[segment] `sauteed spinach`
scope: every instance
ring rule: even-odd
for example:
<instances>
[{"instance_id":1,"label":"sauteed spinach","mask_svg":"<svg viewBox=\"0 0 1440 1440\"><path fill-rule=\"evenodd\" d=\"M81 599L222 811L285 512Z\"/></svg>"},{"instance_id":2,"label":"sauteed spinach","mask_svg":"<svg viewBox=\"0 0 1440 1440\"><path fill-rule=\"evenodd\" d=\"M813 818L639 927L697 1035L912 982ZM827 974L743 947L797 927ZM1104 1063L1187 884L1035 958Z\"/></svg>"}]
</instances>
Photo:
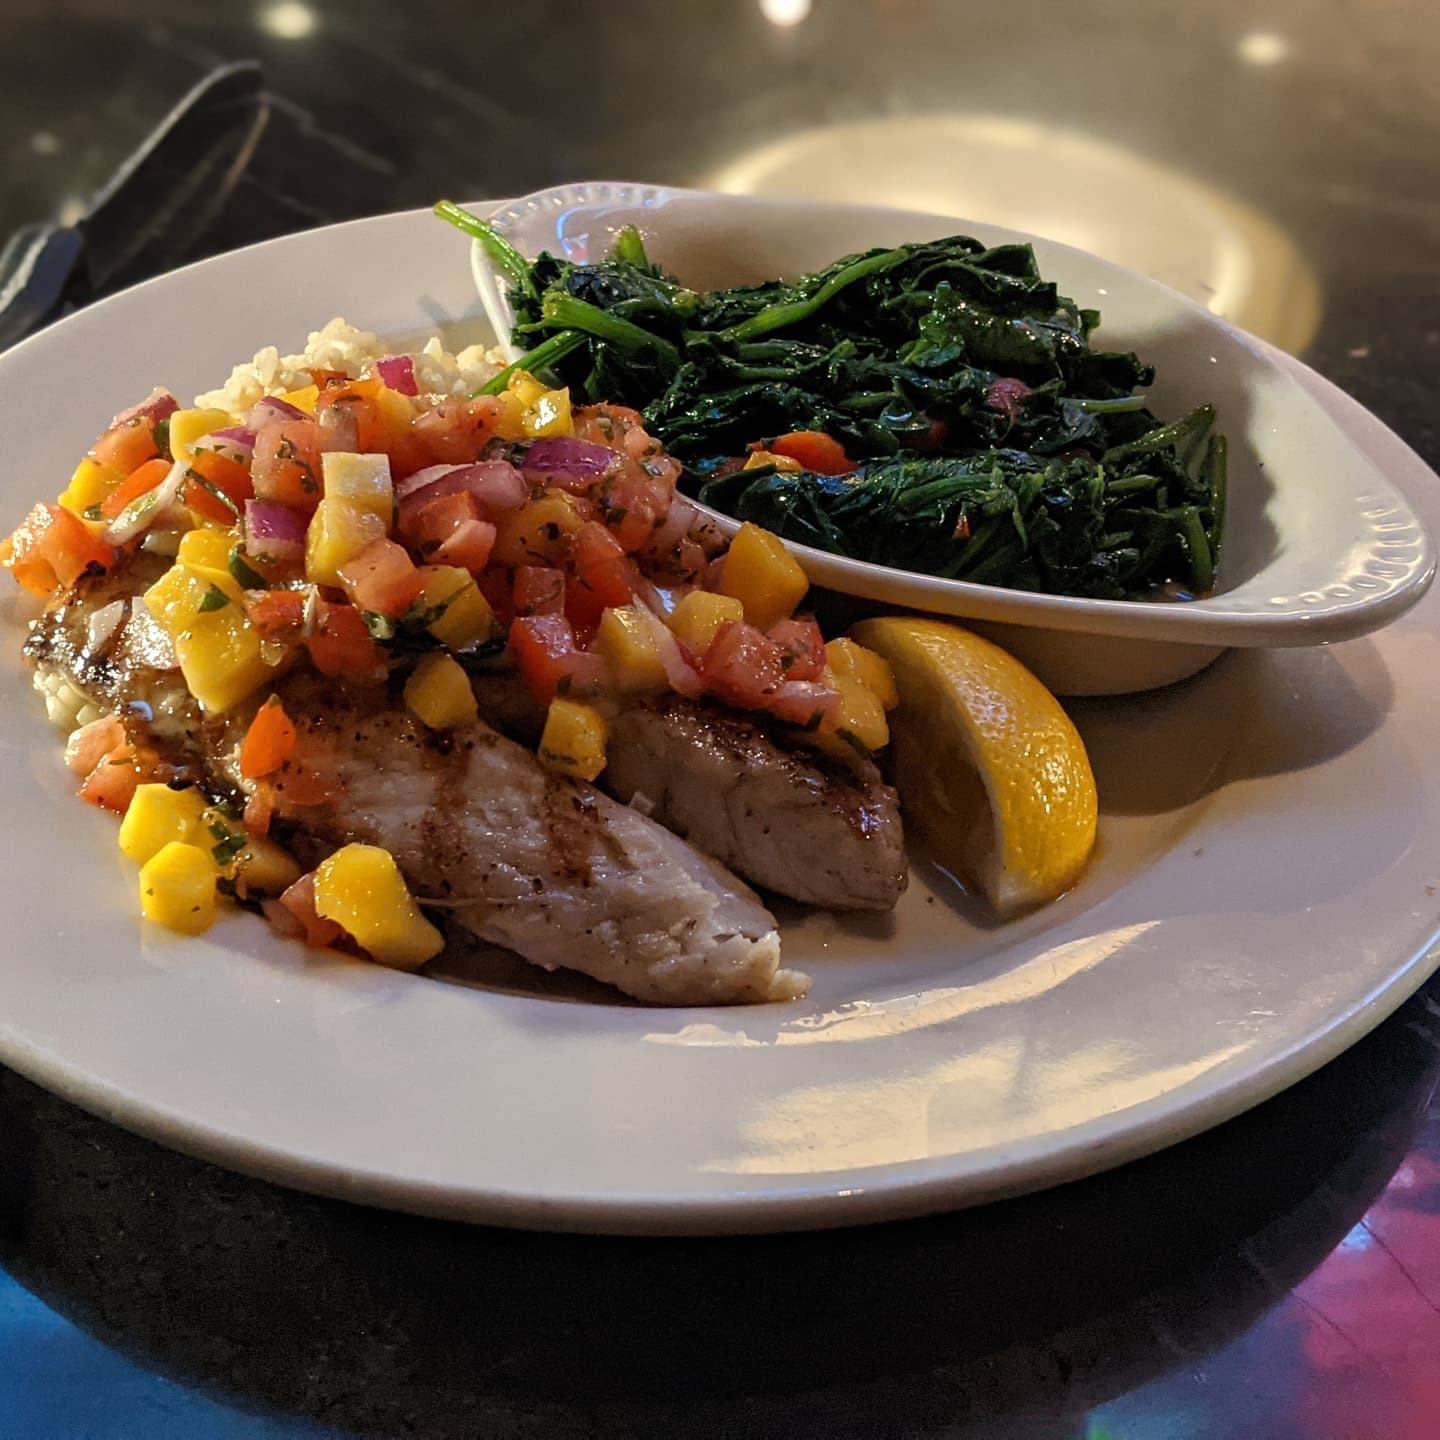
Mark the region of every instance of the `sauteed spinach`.
<instances>
[{"instance_id":1,"label":"sauteed spinach","mask_svg":"<svg viewBox=\"0 0 1440 1440\"><path fill-rule=\"evenodd\" d=\"M687 485L708 505L834 553L922 572L1026 589L1107 598L1207 591L1214 583L1225 509L1226 453L1209 405L1165 425L1137 394L1155 375L1136 355L1091 348L1098 312L1080 307L1040 275L1029 245L992 246L962 235L846 256L812 275L705 293L692 291L650 262L638 234L627 229L606 261L576 265L546 253L530 264L483 222L444 204L436 211L480 239L511 279L516 343L534 347L518 365L552 370L581 401L622 403L642 410L646 425L686 467ZM822 431L840 443L856 469L840 476L739 463L748 453L794 431Z\"/></svg>"}]
</instances>

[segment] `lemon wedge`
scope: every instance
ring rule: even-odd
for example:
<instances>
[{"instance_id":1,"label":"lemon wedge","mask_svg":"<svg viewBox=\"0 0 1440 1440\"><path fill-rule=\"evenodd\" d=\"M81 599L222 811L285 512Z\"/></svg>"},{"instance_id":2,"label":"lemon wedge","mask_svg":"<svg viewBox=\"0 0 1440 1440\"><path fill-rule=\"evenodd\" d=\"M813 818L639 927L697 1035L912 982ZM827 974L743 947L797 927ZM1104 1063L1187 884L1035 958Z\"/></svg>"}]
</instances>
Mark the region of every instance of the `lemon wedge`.
<instances>
[{"instance_id":1,"label":"lemon wedge","mask_svg":"<svg viewBox=\"0 0 1440 1440\"><path fill-rule=\"evenodd\" d=\"M1084 743L1057 699L1023 666L1001 648L958 626L920 617L888 616L859 622L850 633L862 645L883 655L893 669L901 704L890 716L896 779L907 825L924 839L935 859L967 881L978 885L998 913L1006 916L1053 900L1075 883L1094 847L1097 821L1097 787Z\"/></svg>"}]
</instances>

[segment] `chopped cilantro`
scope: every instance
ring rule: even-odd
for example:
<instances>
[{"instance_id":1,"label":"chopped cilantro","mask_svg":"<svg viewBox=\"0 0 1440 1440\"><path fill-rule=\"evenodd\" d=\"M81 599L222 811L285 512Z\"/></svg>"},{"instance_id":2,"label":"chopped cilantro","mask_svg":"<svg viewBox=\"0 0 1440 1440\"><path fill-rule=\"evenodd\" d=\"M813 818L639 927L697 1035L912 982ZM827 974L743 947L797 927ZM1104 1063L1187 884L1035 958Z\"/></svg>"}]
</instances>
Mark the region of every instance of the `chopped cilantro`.
<instances>
[{"instance_id":1,"label":"chopped cilantro","mask_svg":"<svg viewBox=\"0 0 1440 1440\"><path fill-rule=\"evenodd\" d=\"M85 508L83 515L86 520L93 521L99 521L104 518L101 502L97 502Z\"/></svg>"},{"instance_id":2,"label":"chopped cilantro","mask_svg":"<svg viewBox=\"0 0 1440 1440\"><path fill-rule=\"evenodd\" d=\"M208 613L217 611L230 603L230 598L218 585L212 584L200 602L198 608L199 613Z\"/></svg>"},{"instance_id":3,"label":"chopped cilantro","mask_svg":"<svg viewBox=\"0 0 1440 1440\"><path fill-rule=\"evenodd\" d=\"M266 589L266 579L248 563L242 552L241 548L238 544L229 551L228 567L233 577L245 589Z\"/></svg>"}]
</instances>

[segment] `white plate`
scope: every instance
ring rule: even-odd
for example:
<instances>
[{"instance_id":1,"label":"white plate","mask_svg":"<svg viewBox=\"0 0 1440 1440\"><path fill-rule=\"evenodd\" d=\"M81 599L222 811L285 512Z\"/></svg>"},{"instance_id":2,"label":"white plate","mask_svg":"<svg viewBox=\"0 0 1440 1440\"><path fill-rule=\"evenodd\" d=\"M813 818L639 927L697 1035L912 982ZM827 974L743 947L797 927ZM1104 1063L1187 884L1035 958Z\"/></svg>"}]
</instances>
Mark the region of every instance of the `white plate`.
<instances>
[{"instance_id":1,"label":"white plate","mask_svg":"<svg viewBox=\"0 0 1440 1440\"><path fill-rule=\"evenodd\" d=\"M981 1201L1100 1169L1194 1133L1278 1091L1341 1050L1391 1010L1433 969L1440 916L1440 786L1431 757L1440 686L1439 595L1376 637L1333 648L1233 654L1187 685L1132 701L1078 705L1105 797L1099 857L1083 885L1049 912L990 929L921 872L892 922L801 918L786 926L789 959L814 971L813 996L792 1006L671 1012L445 984L301 951L240 914L197 941L159 932L136 918L134 870L117 854L113 820L76 800L18 655L20 607L7 583L0 622L0 810L7 826L0 877L0 1059L92 1110L183 1150L293 1186L414 1211L516 1225L638 1232L753 1231L875 1220ZM462 241L421 213L299 235L183 270L85 311L0 358L4 522L62 486L78 454L111 414L159 381L193 393L266 342L290 349L335 313L395 335L477 320ZM1362 451L1434 521L1440 507L1423 464L1379 424L1300 367L1283 361Z\"/></svg>"},{"instance_id":2,"label":"white plate","mask_svg":"<svg viewBox=\"0 0 1440 1440\"><path fill-rule=\"evenodd\" d=\"M1354 638L1387 624L1421 597L1435 573L1434 547L1410 506L1261 344L1156 280L1053 241L999 226L836 203L761 199L606 181L585 181L536 193L497 207L491 222L528 257L545 249L578 262L603 258L623 225L638 226L654 259L697 289L801 274L853 250L964 231L990 243L1032 243L1043 274L1080 303L1103 312L1097 343L1109 349L1134 349L1158 367L1152 405L1168 419L1212 401L1232 449L1225 547L1215 593L1185 604L1101 600L1040 594L923 575L836 556L795 542L786 542L815 584L884 603L981 621L1062 693L1115 693L1165 684L1193 673L1225 647L1297 646ZM492 324L507 335L513 318L504 287L478 243L471 251L473 277Z\"/></svg>"}]
</instances>

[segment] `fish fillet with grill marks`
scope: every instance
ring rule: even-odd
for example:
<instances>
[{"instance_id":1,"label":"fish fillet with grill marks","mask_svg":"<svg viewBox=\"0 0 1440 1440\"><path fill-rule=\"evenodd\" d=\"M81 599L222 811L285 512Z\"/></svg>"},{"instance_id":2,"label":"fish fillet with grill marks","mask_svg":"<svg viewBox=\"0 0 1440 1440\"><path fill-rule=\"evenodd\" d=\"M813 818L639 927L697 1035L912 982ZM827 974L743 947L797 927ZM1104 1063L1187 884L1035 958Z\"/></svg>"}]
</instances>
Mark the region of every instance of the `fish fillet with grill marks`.
<instances>
[{"instance_id":1,"label":"fish fillet with grill marks","mask_svg":"<svg viewBox=\"0 0 1440 1440\"><path fill-rule=\"evenodd\" d=\"M277 785L277 811L283 822L324 845L363 841L391 850L417 897L443 905L469 931L544 968L578 970L651 1004L692 1005L783 1000L805 993L807 977L782 968L774 918L743 882L646 817L582 783L545 771L533 754L479 722L440 734L427 730L381 689L353 690L295 672L274 685L299 731L298 757L331 788L322 804L296 804L282 774ZM37 622L25 650L42 676L61 674L103 710L125 712L170 754L191 761L221 783L238 789L237 747L253 707L215 721L201 717L176 671L161 668L163 651L141 605L125 604L126 618L97 642L89 621L104 605L138 594L154 576L143 563L133 572L93 581Z\"/></svg>"}]
</instances>

